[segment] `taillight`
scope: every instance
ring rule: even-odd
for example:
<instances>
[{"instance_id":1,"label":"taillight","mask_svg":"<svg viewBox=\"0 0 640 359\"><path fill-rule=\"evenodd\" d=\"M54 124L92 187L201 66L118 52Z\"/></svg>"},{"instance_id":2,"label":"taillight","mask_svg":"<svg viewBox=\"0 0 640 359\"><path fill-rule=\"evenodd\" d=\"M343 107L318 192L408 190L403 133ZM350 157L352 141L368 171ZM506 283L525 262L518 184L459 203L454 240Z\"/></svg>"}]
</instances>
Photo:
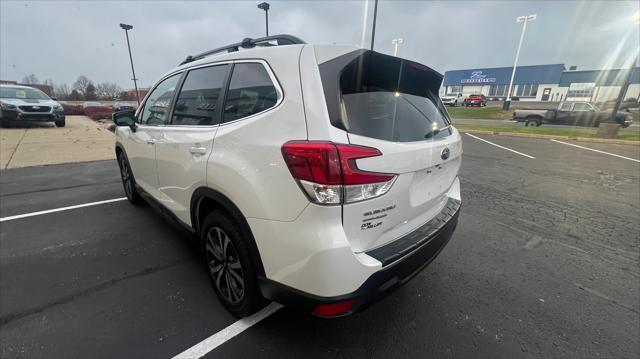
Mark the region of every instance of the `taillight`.
<instances>
[{"instance_id":1,"label":"taillight","mask_svg":"<svg viewBox=\"0 0 640 359\"><path fill-rule=\"evenodd\" d=\"M514 120L515 122L516 117L516 113L515 110L512 114L512 120Z\"/></svg>"},{"instance_id":2,"label":"taillight","mask_svg":"<svg viewBox=\"0 0 640 359\"><path fill-rule=\"evenodd\" d=\"M380 151L374 148L321 141L291 141L284 144L282 148L284 159L293 177L298 181L310 200L316 203L326 205L356 202L380 196L388 192L396 178L396 174L369 172L358 169L355 160L383 155Z\"/></svg>"}]
</instances>

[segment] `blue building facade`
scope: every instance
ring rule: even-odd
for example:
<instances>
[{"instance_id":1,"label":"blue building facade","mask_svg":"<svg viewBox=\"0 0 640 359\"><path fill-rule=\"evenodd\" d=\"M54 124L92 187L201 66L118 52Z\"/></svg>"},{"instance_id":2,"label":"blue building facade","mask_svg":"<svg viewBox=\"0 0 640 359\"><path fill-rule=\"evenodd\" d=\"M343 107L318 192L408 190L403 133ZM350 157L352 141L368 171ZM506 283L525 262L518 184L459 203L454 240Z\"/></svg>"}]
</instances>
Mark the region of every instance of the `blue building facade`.
<instances>
[{"instance_id":1,"label":"blue building facade","mask_svg":"<svg viewBox=\"0 0 640 359\"><path fill-rule=\"evenodd\" d=\"M522 101L544 101L585 100L597 102L606 101L616 98L628 74L627 70L622 69L575 71L568 71L564 64L550 64L548 65L520 66L516 69L513 83L512 96ZM482 94L490 98L501 99L506 98L513 67L498 67L448 71L444 73L443 88L445 93ZM624 98L632 97L637 99L640 93L640 68L636 67L632 72L631 85Z\"/></svg>"}]
</instances>

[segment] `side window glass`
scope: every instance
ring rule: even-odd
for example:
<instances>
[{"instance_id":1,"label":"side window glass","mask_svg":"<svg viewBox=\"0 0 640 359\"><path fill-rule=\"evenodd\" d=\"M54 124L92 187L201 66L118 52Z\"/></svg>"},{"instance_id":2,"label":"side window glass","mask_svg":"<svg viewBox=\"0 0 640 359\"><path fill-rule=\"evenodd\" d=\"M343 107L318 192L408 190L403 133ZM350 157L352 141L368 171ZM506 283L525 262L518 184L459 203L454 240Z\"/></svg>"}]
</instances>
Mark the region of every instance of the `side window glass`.
<instances>
[{"instance_id":1,"label":"side window glass","mask_svg":"<svg viewBox=\"0 0 640 359\"><path fill-rule=\"evenodd\" d=\"M177 125L211 125L219 123L219 116L218 103L224 84L229 65L220 65L209 67L201 68L189 71L180 92L175 105L172 120L172 124Z\"/></svg>"},{"instance_id":2,"label":"side window glass","mask_svg":"<svg viewBox=\"0 0 640 359\"><path fill-rule=\"evenodd\" d=\"M574 107L574 111L589 111L590 109L589 105L585 103L576 103Z\"/></svg>"},{"instance_id":3,"label":"side window glass","mask_svg":"<svg viewBox=\"0 0 640 359\"><path fill-rule=\"evenodd\" d=\"M254 63L240 63L235 64L229 87L224 109L223 121L228 122L258 113L275 106L277 99L277 91L266 70L262 64Z\"/></svg>"},{"instance_id":4,"label":"side window glass","mask_svg":"<svg viewBox=\"0 0 640 359\"><path fill-rule=\"evenodd\" d=\"M562 111L570 111L571 109L571 103L562 103L559 110Z\"/></svg>"},{"instance_id":5,"label":"side window glass","mask_svg":"<svg viewBox=\"0 0 640 359\"><path fill-rule=\"evenodd\" d=\"M168 118L168 114L171 104L174 92L180 78L180 74L177 74L164 80L150 93L144 105L140 122L147 125L163 125L167 123Z\"/></svg>"}]
</instances>

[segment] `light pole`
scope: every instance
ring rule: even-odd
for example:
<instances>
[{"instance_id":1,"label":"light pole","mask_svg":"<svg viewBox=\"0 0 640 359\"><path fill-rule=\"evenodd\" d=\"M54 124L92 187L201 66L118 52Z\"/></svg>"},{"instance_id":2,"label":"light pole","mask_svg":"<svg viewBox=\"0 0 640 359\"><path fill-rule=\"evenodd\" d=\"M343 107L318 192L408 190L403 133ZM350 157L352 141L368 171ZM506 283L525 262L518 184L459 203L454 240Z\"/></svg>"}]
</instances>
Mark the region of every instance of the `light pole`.
<instances>
[{"instance_id":1,"label":"light pole","mask_svg":"<svg viewBox=\"0 0 640 359\"><path fill-rule=\"evenodd\" d=\"M512 90L513 83L518 61L519 56L524 37L526 30L528 22L536 20L537 16L536 14L531 14L533 15L521 16L517 17L516 20L517 23L523 23L523 26L518 46L516 53L515 60L506 99L503 105L503 110L508 110L510 106Z\"/></svg>"},{"instance_id":2,"label":"light pole","mask_svg":"<svg viewBox=\"0 0 640 359\"><path fill-rule=\"evenodd\" d=\"M268 17L268 11L270 8L270 4L266 2L264 2L257 5L258 8L264 10L265 12L265 16L266 32L266 36L269 36Z\"/></svg>"},{"instance_id":3,"label":"light pole","mask_svg":"<svg viewBox=\"0 0 640 359\"><path fill-rule=\"evenodd\" d=\"M140 103L140 102L137 84L137 79L135 73L132 57L128 33L129 30L133 29L133 27L134 26L121 23L120 22L120 27L125 30L126 37L131 66L132 70L134 85L136 93L136 99L139 107Z\"/></svg>"},{"instance_id":4,"label":"light pole","mask_svg":"<svg viewBox=\"0 0 640 359\"><path fill-rule=\"evenodd\" d=\"M610 122L615 122L616 117L623 100L628 90L629 86L631 82L632 74L637 65L638 60L640 59L640 56L637 52L634 58L629 69L628 70L624 80L610 116ZM640 12L636 12L631 18L632 25L640 25Z\"/></svg>"},{"instance_id":5,"label":"light pole","mask_svg":"<svg viewBox=\"0 0 640 359\"><path fill-rule=\"evenodd\" d=\"M375 0L374 5L374 9L373 20L372 29L371 46L371 50L372 52L374 48L375 32L377 16L378 0Z\"/></svg>"},{"instance_id":6,"label":"light pole","mask_svg":"<svg viewBox=\"0 0 640 359\"><path fill-rule=\"evenodd\" d=\"M394 45L394 56L397 56L397 54L399 46L400 45L404 43L404 39L403 38L400 38L396 39L392 39L391 43Z\"/></svg>"}]
</instances>

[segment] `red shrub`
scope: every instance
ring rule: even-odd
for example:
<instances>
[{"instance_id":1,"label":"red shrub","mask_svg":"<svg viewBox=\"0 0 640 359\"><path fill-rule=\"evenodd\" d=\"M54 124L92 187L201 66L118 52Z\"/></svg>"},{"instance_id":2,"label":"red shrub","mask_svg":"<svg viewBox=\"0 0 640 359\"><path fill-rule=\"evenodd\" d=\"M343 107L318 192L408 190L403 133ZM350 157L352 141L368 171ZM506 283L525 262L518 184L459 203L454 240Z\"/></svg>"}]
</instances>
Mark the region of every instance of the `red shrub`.
<instances>
[{"instance_id":1,"label":"red shrub","mask_svg":"<svg viewBox=\"0 0 640 359\"><path fill-rule=\"evenodd\" d=\"M111 119L112 117L112 113L109 109L109 111L91 111L91 114L86 115L93 120Z\"/></svg>"},{"instance_id":2,"label":"red shrub","mask_svg":"<svg viewBox=\"0 0 640 359\"><path fill-rule=\"evenodd\" d=\"M62 105L64 110L65 115L84 115L84 109L79 105L67 104L63 103Z\"/></svg>"},{"instance_id":3,"label":"red shrub","mask_svg":"<svg viewBox=\"0 0 640 359\"><path fill-rule=\"evenodd\" d=\"M112 112L110 108L105 106L97 106L93 107L88 107L84 108L84 115L93 118L92 115L96 113L108 113L110 118Z\"/></svg>"}]
</instances>

